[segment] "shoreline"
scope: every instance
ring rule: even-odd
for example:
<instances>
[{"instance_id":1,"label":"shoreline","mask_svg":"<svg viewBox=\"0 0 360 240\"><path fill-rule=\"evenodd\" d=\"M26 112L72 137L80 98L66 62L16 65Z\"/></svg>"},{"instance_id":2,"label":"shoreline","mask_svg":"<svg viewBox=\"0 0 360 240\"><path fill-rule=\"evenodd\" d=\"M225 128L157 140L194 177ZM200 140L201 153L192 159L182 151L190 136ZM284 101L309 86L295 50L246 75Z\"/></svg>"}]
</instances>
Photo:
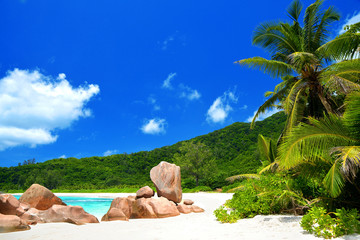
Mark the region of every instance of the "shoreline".
<instances>
[{"instance_id":1,"label":"shoreline","mask_svg":"<svg viewBox=\"0 0 360 240\"><path fill-rule=\"evenodd\" d=\"M284 215L269 215L265 216L259 215L253 218L240 220L236 223L230 224L223 224L217 221L213 213L213 211L232 197L232 193L201 193L183 193L183 199L191 199L195 202L194 204L205 209L205 213L197 213L183 214L175 217L155 219L131 219L128 221L118 221L104 222L81 225L75 225L67 223L53 223L39 224L31 226L31 230L18 232L4 233L0 234L1 240L28 240L32 239L37 240L43 239L52 240L62 240L83 239L98 240L105 237L110 240L123 238L140 239L159 239L163 240L174 239L213 239L276 240L282 239L297 240L317 240L321 239L307 233L300 227L299 222L302 216ZM58 196L93 197L102 197L107 198L131 196L135 193L86 193L82 194L78 193L54 193ZM360 238L360 235L349 235L338 239L354 240Z\"/></svg>"}]
</instances>

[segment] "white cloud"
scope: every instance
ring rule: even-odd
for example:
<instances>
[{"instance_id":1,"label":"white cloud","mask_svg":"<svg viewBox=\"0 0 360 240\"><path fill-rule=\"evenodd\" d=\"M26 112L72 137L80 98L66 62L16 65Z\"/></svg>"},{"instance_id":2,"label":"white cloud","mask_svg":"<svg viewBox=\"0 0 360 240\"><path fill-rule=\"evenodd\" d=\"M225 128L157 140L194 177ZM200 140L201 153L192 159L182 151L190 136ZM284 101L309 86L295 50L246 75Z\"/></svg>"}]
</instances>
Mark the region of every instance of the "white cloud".
<instances>
[{"instance_id":1,"label":"white cloud","mask_svg":"<svg viewBox=\"0 0 360 240\"><path fill-rule=\"evenodd\" d=\"M210 107L207 112L207 120L208 122L219 123L223 123L228 116L230 111L232 110L232 108L229 103L236 103L239 99L236 97L234 92L228 91L223 94L223 96L217 98Z\"/></svg>"},{"instance_id":2,"label":"white cloud","mask_svg":"<svg viewBox=\"0 0 360 240\"><path fill-rule=\"evenodd\" d=\"M267 110L262 114L260 114L258 118L257 117L256 121L261 121L267 118L280 111L282 111L276 108L271 108L273 109ZM252 122L253 119L257 111L255 111L253 115L247 118L246 122Z\"/></svg>"},{"instance_id":3,"label":"white cloud","mask_svg":"<svg viewBox=\"0 0 360 240\"><path fill-rule=\"evenodd\" d=\"M346 19L346 21L341 28L341 31L340 29L339 34L341 34L345 32L345 30L344 29L346 25L350 25L360 22L360 12L356 12L358 13L353 13L355 14L351 17Z\"/></svg>"},{"instance_id":4,"label":"white cloud","mask_svg":"<svg viewBox=\"0 0 360 240\"><path fill-rule=\"evenodd\" d=\"M99 89L98 85L85 85L74 89L65 78L66 74L61 74L55 79L51 77L42 75L39 71L33 71L16 69L8 72L6 76L0 80L0 150L21 145L27 145L34 147L39 144L46 144L56 142L57 136L52 134L55 129L63 129L69 127L73 121L77 120L82 117L87 117L91 116L91 110L83 107L94 95L99 94Z\"/></svg>"},{"instance_id":5,"label":"white cloud","mask_svg":"<svg viewBox=\"0 0 360 240\"><path fill-rule=\"evenodd\" d=\"M200 98L201 96L201 95L198 91L182 84L179 85L179 86L181 90L180 97L183 98L187 98L189 100L196 100Z\"/></svg>"},{"instance_id":6,"label":"white cloud","mask_svg":"<svg viewBox=\"0 0 360 240\"><path fill-rule=\"evenodd\" d=\"M104 152L103 155L103 156L107 156L117 154L118 152L118 150L108 150Z\"/></svg>"},{"instance_id":7,"label":"white cloud","mask_svg":"<svg viewBox=\"0 0 360 240\"><path fill-rule=\"evenodd\" d=\"M59 81L60 80L62 80L66 79L66 74L64 73L60 73L58 76Z\"/></svg>"},{"instance_id":8,"label":"white cloud","mask_svg":"<svg viewBox=\"0 0 360 240\"><path fill-rule=\"evenodd\" d=\"M61 158L65 159L66 157L66 155L62 155L57 158Z\"/></svg>"},{"instance_id":9,"label":"white cloud","mask_svg":"<svg viewBox=\"0 0 360 240\"><path fill-rule=\"evenodd\" d=\"M244 106L240 107L240 110L245 110L249 107L246 105L242 105Z\"/></svg>"},{"instance_id":10,"label":"white cloud","mask_svg":"<svg viewBox=\"0 0 360 240\"><path fill-rule=\"evenodd\" d=\"M158 134L167 132L165 130L166 120L164 119L155 118L153 119L147 120L141 128L142 132L145 134Z\"/></svg>"},{"instance_id":11,"label":"white cloud","mask_svg":"<svg viewBox=\"0 0 360 240\"><path fill-rule=\"evenodd\" d=\"M148 99L148 101L152 106L153 104L153 109L156 111L158 111L162 108L157 104L157 100L153 97L151 95Z\"/></svg>"},{"instance_id":12,"label":"white cloud","mask_svg":"<svg viewBox=\"0 0 360 240\"><path fill-rule=\"evenodd\" d=\"M170 73L166 79L165 79L163 83L162 88L171 89L172 89L171 81L176 75L176 73Z\"/></svg>"}]
</instances>

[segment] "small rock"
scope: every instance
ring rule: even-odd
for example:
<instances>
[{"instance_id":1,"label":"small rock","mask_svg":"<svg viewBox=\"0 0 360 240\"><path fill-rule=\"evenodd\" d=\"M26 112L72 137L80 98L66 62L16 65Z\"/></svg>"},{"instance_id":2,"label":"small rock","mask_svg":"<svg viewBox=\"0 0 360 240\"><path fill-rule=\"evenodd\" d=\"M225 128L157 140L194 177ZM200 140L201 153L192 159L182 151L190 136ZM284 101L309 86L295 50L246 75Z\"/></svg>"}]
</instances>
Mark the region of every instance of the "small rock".
<instances>
[{"instance_id":1,"label":"small rock","mask_svg":"<svg viewBox=\"0 0 360 240\"><path fill-rule=\"evenodd\" d=\"M149 198L153 197L155 193L153 189L152 189L148 186L147 186L140 188L136 193L136 198Z\"/></svg>"},{"instance_id":2,"label":"small rock","mask_svg":"<svg viewBox=\"0 0 360 240\"><path fill-rule=\"evenodd\" d=\"M183 204L179 204L177 207L177 208L180 213L187 214L192 212L191 206L190 208L188 205Z\"/></svg>"},{"instance_id":3,"label":"small rock","mask_svg":"<svg viewBox=\"0 0 360 240\"><path fill-rule=\"evenodd\" d=\"M196 213L200 213L205 211L205 210L197 206L193 205L192 205L188 207L191 207L192 211L192 212Z\"/></svg>"},{"instance_id":4,"label":"small rock","mask_svg":"<svg viewBox=\"0 0 360 240\"><path fill-rule=\"evenodd\" d=\"M194 201L193 201L189 199L184 199L183 203L186 205L193 205Z\"/></svg>"}]
</instances>

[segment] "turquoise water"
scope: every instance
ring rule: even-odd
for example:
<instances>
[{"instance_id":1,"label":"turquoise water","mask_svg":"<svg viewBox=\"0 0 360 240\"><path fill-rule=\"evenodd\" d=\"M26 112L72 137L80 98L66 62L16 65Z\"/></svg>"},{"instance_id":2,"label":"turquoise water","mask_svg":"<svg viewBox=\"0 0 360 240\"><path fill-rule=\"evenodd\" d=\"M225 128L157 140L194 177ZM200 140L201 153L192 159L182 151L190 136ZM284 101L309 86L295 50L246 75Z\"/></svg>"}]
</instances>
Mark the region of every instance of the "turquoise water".
<instances>
[{"instance_id":1,"label":"turquoise water","mask_svg":"<svg viewBox=\"0 0 360 240\"><path fill-rule=\"evenodd\" d=\"M110 206L113 199L111 198L97 198L79 197L63 196L58 197L63 200L63 202L67 204L68 205L79 206L83 207L85 211L95 216L100 220L103 215L108 211ZM21 195L13 195L19 200L20 196Z\"/></svg>"}]
</instances>

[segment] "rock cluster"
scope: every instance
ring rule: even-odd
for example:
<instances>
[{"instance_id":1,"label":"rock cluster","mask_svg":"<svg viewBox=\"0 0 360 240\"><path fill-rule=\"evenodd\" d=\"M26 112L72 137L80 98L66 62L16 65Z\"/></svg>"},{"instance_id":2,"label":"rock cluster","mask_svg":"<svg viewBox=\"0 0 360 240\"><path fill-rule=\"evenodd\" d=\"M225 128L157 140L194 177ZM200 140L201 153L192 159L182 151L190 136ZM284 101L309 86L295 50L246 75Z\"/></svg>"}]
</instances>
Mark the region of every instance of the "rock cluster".
<instances>
[{"instance_id":1,"label":"rock cluster","mask_svg":"<svg viewBox=\"0 0 360 240\"><path fill-rule=\"evenodd\" d=\"M67 222L80 225L86 223L99 223L98 219L94 216L84 211L83 207L77 206L68 206L64 203L49 190L41 185L33 184L18 200L10 194L0 194L0 232L5 232L25 230L31 229L29 225L33 225L39 223L62 222Z\"/></svg>"},{"instance_id":2,"label":"rock cluster","mask_svg":"<svg viewBox=\"0 0 360 240\"><path fill-rule=\"evenodd\" d=\"M151 169L150 174L151 179L153 182L157 191L158 198L154 198L154 191L148 186L143 187L136 192L136 196L129 196L126 198L119 197L114 199L107 213L102 217L102 221L126 220L137 218L163 218L177 216L181 213L187 214L192 212L196 213L205 211L201 208L191 204L195 203L192 200L186 199L182 205L177 203L181 203L182 197L180 167L166 162L161 162L160 164Z\"/></svg>"},{"instance_id":3,"label":"rock cluster","mask_svg":"<svg viewBox=\"0 0 360 240\"><path fill-rule=\"evenodd\" d=\"M150 176L156 188L158 197L154 199L155 191L148 186L143 187L136 192L136 196L129 196L125 198L118 197L113 200L107 213L102 217L102 221L127 220L137 218L163 218L177 216L181 213L185 214L193 212L196 213L203 212L203 209L194 205L192 200L186 199L182 202L182 196L180 167L166 162L162 162L150 170ZM68 206L48 189L38 184L33 184L18 200L10 194L0 194L0 232L18 231L31 229L29 225L40 223L63 222L73 223L78 225L88 223L99 223L98 219L94 216L84 211L83 207L77 206Z\"/></svg>"}]
</instances>

